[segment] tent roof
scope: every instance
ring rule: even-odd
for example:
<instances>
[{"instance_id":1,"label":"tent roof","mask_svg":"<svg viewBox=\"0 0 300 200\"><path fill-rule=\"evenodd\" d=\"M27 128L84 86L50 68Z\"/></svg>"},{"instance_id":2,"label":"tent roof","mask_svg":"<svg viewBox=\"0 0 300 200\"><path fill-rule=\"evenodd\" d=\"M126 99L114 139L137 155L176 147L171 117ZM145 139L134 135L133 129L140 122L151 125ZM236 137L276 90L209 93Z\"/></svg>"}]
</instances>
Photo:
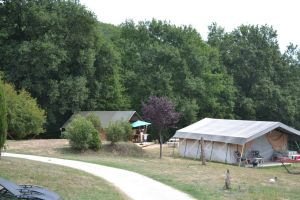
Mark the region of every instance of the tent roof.
<instances>
[{"instance_id":1,"label":"tent roof","mask_svg":"<svg viewBox=\"0 0 300 200\"><path fill-rule=\"evenodd\" d=\"M237 144L244 144L269 132L275 129L278 129L284 132L292 134L300 135L300 131L299 131L279 122L265 121L256 121L238 120L216 119L209 118L205 118L197 122L186 127L176 131L175 135L173 137L189 139L195 139L200 140L202 136L206 140Z\"/></svg>"},{"instance_id":2,"label":"tent roof","mask_svg":"<svg viewBox=\"0 0 300 200\"><path fill-rule=\"evenodd\" d=\"M147 126L151 124L151 123L143 121L138 120L138 121L132 123L131 126L134 128L142 126Z\"/></svg>"},{"instance_id":3,"label":"tent roof","mask_svg":"<svg viewBox=\"0 0 300 200\"><path fill-rule=\"evenodd\" d=\"M101 125L103 128L107 128L109 124L118 121L123 121L121 120L129 121L135 114L138 116L136 112L137 111L81 111L73 114L65 123L62 127L62 128L66 128L68 125L74 118L78 114L84 117L88 116L90 114L94 114L99 117L100 121L101 121Z\"/></svg>"}]
</instances>

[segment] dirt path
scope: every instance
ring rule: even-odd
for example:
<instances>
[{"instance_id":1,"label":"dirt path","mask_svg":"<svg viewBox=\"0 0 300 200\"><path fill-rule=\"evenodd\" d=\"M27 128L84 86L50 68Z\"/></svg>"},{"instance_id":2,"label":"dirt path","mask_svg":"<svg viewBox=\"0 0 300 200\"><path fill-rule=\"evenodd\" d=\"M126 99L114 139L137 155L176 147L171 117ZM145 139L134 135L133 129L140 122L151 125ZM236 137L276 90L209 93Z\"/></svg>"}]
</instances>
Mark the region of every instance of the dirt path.
<instances>
[{"instance_id":1,"label":"dirt path","mask_svg":"<svg viewBox=\"0 0 300 200\"><path fill-rule=\"evenodd\" d=\"M8 153L3 153L2 156L27 159L47 163L60 165L73 168L78 169L102 178L109 182L113 184L122 191L130 198L134 200L154 200L192 200L193 198L186 194L166 185L145 176L132 172L120 169L105 166L89 163L78 161L69 160L47 157L18 154Z\"/></svg>"}]
</instances>

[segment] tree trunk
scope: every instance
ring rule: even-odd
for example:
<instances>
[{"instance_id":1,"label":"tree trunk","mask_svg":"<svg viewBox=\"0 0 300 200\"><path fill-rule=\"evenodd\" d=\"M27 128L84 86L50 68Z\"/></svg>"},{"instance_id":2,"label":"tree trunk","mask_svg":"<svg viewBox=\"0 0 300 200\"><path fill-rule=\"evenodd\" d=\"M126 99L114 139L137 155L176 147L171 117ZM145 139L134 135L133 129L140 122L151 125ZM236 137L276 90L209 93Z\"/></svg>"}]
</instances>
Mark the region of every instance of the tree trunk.
<instances>
[{"instance_id":1,"label":"tree trunk","mask_svg":"<svg viewBox=\"0 0 300 200\"><path fill-rule=\"evenodd\" d=\"M201 137L201 157L202 165L206 165L206 162L204 149L205 149L204 145L205 145L203 137Z\"/></svg>"},{"instance_id":2,"label":"tree trunk","mask_svg":"<svg viewBox=\"0 0 300 200\"><path fill-rule=\"evenodd\" d=\"M160 146L160 160L162 157L162 152L163 138L160 130L159 132Z\"/></svg>"}]
</instances>

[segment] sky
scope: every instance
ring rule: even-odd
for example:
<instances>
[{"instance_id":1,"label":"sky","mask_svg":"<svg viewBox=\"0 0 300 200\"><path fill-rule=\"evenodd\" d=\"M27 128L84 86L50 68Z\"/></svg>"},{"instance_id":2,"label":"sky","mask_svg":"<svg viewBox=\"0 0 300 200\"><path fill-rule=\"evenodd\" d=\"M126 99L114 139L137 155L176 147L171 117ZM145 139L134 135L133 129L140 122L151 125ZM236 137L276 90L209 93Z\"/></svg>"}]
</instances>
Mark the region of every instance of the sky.
<instances>
[{"instance_id":1,"label":"sky","mask_svg":"<svg viewBox=\"0 0 300 200\"><path fill-rule=\"evenodd\" d=\"M289 43L300 45L300 0L80 0L80 3L84 5L90 10L95 13L99 21L116 25L120 24L128 19L135 21L135 22L149 20L153 18L160 20L165 20L173 24L179 25L190 25L196 29L201 35L205 41L208 33L208 26L214 22L220 26L225 28L225 31L230 31L242 24L261 25L269 24L277 31L279 44L282 52Z\"/></svg>"}]
</instances>

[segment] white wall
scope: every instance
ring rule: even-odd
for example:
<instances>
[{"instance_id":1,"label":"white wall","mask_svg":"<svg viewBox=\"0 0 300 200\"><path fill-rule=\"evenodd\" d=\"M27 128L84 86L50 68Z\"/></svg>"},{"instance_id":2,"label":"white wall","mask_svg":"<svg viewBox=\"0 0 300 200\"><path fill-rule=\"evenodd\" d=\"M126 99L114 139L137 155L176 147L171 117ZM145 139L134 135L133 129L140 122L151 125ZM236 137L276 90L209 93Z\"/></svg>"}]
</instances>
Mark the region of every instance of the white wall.
<instances>
[{"instance_id":1,"label":"white wall","mask_svg":"<svg viewBox=\"0 0 300 200\"><path fill-rule=\"evenodd\" d=\"M266 136L267 135L264 135L252 141L250 147L246 150L245 155L247 157L251 157L251 151L259 151L261 156L263 157L264 161L270 161L272 157L273 153L274 149L273 151L272 145L269 142Z\"/></svg>"},{"instance_id":2,"label":"white wall","mask_svg":"<svg viewBox=\"0 0 300 200\"><path fill-rule=\"evenodd\" d=\"M219 142L213 142L213 152L212 149L212 141L205 141L205 154L206 160L209 160L221 162L232 163L232 164L237 162L236 160L235 151L242 152L242 145L230 144L223 143ZM264 158L264 161L270 161L273 155L274 150L273 150L272 146L269 142L266 135L264 135L250 142L245 145L244 153L244 157L251 158L251 151L259 151L261 156ZM190 140L180 139L179 148L180 155L184 157L196 158L199 159L201 154L201 147L198 140Z\"/></svg>"},{"instance_id":3,"label":"white wall","mask_svg":"<svg viewBox=\"0 0 300 200\"><path fill-rule=\"evenodd\" d=\"M214 161L230 163L236 163L236 159L234 151L238 150L237 149L237 145L229 144L218 142L205 141L205 156L206 160L210 160ZM199 145L199 141L195 140L185 140L181 139L180 141L179 148L180 155L184 157L195 158L199 159L201 154L201 145Z\"/></svg>"}]
</instances>

